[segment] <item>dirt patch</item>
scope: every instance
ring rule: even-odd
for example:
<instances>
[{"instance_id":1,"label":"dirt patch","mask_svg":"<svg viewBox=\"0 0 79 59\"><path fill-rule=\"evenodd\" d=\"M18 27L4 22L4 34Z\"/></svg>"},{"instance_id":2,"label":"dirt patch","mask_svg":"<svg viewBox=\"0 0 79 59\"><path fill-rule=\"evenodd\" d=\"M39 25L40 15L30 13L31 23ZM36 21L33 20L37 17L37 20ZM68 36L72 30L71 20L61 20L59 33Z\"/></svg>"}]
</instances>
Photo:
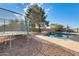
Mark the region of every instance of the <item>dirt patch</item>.
<instances>
[{"instance_id":1,"label":"dirt patch","mask_svg":"<svg viewBox=\"0 0 79 59\"><path fill-rule=\"evenodd\" d=\"M0 43L0 55L3 56L73 56L74 54L65 50L65 47L63 50L63 47L61 47L55 44L47 42L37 38L32 37L32 39L30 36L30 40L29 38L28 40L26 35L18 35L14 36L10 36L12 37L8 36L7 37L6 40L8 41L6 41L7 43L8 44ZM10 41L8 40L7 40L9 38L11 39L11 44L12 44L10 49L9 45L10 47Z\"/></svg>"}]
</instances>

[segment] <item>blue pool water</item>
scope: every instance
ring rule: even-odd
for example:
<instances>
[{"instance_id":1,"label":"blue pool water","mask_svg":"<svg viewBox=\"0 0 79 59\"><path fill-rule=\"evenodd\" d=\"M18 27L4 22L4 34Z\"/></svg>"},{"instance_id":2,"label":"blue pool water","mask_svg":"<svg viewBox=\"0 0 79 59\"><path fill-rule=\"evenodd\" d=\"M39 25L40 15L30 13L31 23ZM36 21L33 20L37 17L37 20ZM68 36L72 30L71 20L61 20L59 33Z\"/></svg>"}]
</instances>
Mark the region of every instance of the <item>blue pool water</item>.
<instances>
[{"instance_id":1,"label":"blue pool water","mask_svg":"<svg viewBox=\"0 0 79 59\"><path fill-rule=\"evenodd\" d=\"M52 38L54 37L58 38L62 38L65 39L70 38L76 35L69 33L48 33L48 36Z\"/></svg>"}]
</instances>

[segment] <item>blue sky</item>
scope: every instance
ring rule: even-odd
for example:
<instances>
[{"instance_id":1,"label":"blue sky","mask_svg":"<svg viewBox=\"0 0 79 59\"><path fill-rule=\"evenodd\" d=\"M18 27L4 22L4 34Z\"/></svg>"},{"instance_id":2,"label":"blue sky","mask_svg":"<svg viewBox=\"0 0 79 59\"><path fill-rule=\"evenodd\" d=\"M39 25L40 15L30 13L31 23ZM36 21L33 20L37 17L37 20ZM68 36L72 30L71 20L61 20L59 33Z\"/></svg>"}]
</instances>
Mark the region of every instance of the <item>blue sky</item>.
<instances>
[{"instance_id":1,"label":"blue sky","mask_svg":"<svg viewBox=\"0 0 79 59\"><path fill-rule=\"evenodd\" d=\"M45 9L47 16L46 20L47 20L51 23L49 24L54 23L58 23L66 26L67 25L68 25L74 28L79 27L79 4L77 3L49 3L43 4L43 3L38 5L42 6L41 7ZM16 3L12 4L10 3L6 4L8 3L4 4L2 3L1 5L0 3L0 8L3 8L11 10L22 14L24 13L24 10L26 10L28 6L28 5L32 5L28 3L29 4L25 3Z\"/></svg>"}]
</instances>

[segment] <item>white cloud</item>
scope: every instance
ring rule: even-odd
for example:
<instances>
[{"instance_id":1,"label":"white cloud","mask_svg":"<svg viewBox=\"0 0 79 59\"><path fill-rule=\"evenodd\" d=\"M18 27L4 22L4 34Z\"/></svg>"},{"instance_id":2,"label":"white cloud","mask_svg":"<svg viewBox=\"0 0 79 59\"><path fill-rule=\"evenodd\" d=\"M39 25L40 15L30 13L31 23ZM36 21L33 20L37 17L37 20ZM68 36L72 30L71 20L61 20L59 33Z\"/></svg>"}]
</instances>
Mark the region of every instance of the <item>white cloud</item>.
<instances>
[{"instance_id":1,"label":"white cloud","mask_svg":"<svg viewBox=\"0 0 79 59\"><path fill-rule=\"evenodd\" d=\"M28 5L32 5L36 3L31 3Z\"/></svg>"},{"instance_id":2,"label":"white cloud","mask_svg":"<svg viewBox=\"0 0 79 59\"><path fill-rule=\"evenodd\" d=\"M43 6L45 4L43 3L38 3L39 6Z\"/></svg>"},{"instance_id":3,"label":"white cloud","mask_svg":"<svg viewBox=\"0 0 79 59\"><path fill-rule=\"evenodd\" d=\"M23 9L24 11L25 12L26 12L28 8L28 5L25 5L27 6Z\"/></svg>"},{"instance_id":4,"label":"white cloud","mask_svg":"<svg viewBox=\"0 0 79 59\"><path fill-rule=\"evenodd\" d=\"M48 14L50 12L51 8L46 8L48 9L45 9L46 14Z\"/></svg>"},{"instance_id":5,"label":"white cloud","mask_svg":"<svg viewBox=\"0 0 79 59\"><path fill-rule=\"evenodd\" d=\"M25 17L17 14L14 14L15 18L19 20L26 20L23 18Z\"/></svg>"}]
</instances>

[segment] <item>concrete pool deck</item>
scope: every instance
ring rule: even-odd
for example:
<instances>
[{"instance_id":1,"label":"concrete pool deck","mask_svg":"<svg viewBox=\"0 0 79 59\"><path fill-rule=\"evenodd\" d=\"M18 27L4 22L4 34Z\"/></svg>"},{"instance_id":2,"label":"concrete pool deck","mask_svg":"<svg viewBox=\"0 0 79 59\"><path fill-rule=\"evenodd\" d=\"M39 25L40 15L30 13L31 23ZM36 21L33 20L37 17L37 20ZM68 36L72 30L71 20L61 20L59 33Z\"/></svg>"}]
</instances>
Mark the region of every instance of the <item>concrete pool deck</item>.
<instances>
[{"instance_id":1,"label":"concrete pool deck","mask_svg":"<svg viewBox=\"0 0 79 59\"><path fill-rule=\"evenodd\" d=\"M63 39L55 38L51 38L46 36L40 35L34 35L37 37L44 40L48 41L52 43L54 43L60 46L64 47L73 51L78 52L78 56L79 54L79 42L68 39Z\"/></svg>"}]
</instances>

